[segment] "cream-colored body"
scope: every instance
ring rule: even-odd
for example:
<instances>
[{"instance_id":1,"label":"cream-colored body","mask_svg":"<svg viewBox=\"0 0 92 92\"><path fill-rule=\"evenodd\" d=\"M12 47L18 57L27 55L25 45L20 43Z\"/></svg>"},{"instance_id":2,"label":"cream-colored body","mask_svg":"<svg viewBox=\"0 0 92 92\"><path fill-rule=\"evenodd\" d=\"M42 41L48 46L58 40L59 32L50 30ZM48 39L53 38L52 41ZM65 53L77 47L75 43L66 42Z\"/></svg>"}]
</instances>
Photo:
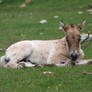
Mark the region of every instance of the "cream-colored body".
<instances>
[{"instance_id":1,"label":"cream-colored body","mask_svg":"<svg viewBox=\"0 0 92 92\"><path fill-rule=\"evenodd\" d=\"M24 63L26 68L27 67L34 67L35 65L31 63L35 63L40 65L51 64L55 64L57 66L66 66L69 61L70 61L68 49L65 37L64 38L55 40L31 40L31 41L29 40L21 41L14 44L9 47L6 51L6 52L5 56L2 56L0 62L0 63L3 67L18 68L23 68L23 66L21 66L21 62L19 61L24 60L22 59L27 58L27 60L29 60L32 62L25 62L22 61L22 63ZM77 60L79 63L79 65L84 64L85 64L84 60L83 62L82 59L84 55L84 54L81 48L80 47L79 58ZM5 57L6 59L9 58L10 60L6 65L5 61ZM86 35L82 35L82 40L86 38L88 36ZM91 35L89 38L90 40L92 37ZM87 63L90 61L85 62Z\"/></svg>"},{"instance_id":2,"label":"cream-colored body","mask_svg":"<svg viewBox=\"0 0 92 92\"><path fill-rule=\"evenodd\" d=\"M68 50L67 51L68 47L67 49L66 39L64 38L56 40L46 40L48 41L41 40L37 40L29 41L31 40L21 41L16 43L10 46L6 51L6 53L5 58L9 58L11 60L6 64L2 66L6 67L17 68L21 60L23 60L25 58L28 60L30 60L30 63L35 63L40 65L49 64L62 64L62 62L68 63L67 62L70 60ZM83 52L80 47L80 52L79 52L80 54L78 59L82 59L83 57Z\"/></svg>"}]
</instances>

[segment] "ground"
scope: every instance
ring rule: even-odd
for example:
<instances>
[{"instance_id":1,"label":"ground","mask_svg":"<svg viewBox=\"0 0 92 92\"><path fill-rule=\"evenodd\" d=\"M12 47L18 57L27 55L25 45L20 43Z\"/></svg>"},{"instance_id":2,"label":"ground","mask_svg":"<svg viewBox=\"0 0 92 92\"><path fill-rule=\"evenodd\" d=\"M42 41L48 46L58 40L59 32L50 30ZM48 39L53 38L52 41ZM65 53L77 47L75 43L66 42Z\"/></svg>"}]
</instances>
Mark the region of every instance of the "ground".
<instances>
[{"instance_id":1,"label":"ground","mask_svg":"<svg viewBox=\"0 0 92 92\"><path fill-rule=\"evenodd\" d=\"M43 40L50 39L56 39L60 38L64 36L64 32L58 29L60 25L59 22L61 20L68 24L70 23L74 23L79 24L84 18L87 21L85 27L81 33L87 33L88 31L92 31L92 12L88 12L89 9L92 9L92 0L35 0L24 8L20 8L20 7L24 2L24 0L3 0L3 3L0 4L0 48L6 48L12 44L13 43L18 41L27 39L32 40L38 39ZM85 65L85 66L65 67L59 68L61 67L49 67L39 68L19 69L8 69L0 68L0 92L49 92L92 92L92 65ZM84 59L87 59L92 58L92 44L88 44L84 49L85 55ZM44 24L40 24L40 21L44 19L48 22ZM50 71L53 73L49 74L45 74L43 72L45 71ZM4 54L4 51L0 51L0 56ZM59 16L59 17L55 19L54 16ZM85 72L87 73L85 75L84 71Z\"/></svg>"}]
</instances>

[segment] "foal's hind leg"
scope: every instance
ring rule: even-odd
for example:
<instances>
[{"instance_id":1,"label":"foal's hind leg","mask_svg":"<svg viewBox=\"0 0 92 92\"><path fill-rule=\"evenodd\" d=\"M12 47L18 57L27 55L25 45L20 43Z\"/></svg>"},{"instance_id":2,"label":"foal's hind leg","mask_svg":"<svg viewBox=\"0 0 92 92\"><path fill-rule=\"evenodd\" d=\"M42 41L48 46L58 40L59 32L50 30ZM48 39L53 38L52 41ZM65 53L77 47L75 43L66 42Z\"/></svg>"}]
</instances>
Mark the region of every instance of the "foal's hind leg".
<instances>
[{"instance_id":1,"label":"foal's hind leg","mask_svg":"<svg viewBox=\"0 0 92 92\"><path fill-rule=\"evenodd\" d=\"M19 60L21 59L14 58L10 59L10 61L6 64L2 66L5 68L18 68L19 64L17 63L21 61ZM21 65L21 67L22 67L22 66Z\"/></svg>"},{"instance_id":2,"label":"foal's hind leg","mask_svg":"<svg viewBox=\"0 0 92 92\"><path fill-rule=\"evenodd\" d=\"M31 67L35 67L36 65L37 64L33 64L30 62L22 62L24 61L18 63L18 68L24 68Z\"/></svg>"},{"instance_id":3,"label":"foal's hind leg","mask_svg":"<svg viewBox=\"0 0 92 92\"><path fill-rule=\"evenodd\" d=\"M8 63L3 66L5 68L18 68L18 64L16 63Z\"/></svg>"},{"instance_id":4,"label":"foal's hind leg","mask_svg":"<svg viewBox=\"0 0 92 92\"><path fill-rule=\"evenodd\" d=\"M20 62L14 61L16 62L12 61L14 62L11 61L5 65L3 66L6 68L17 68L17 69L29 67L34 67L38 65L34 64L33 64L29 62L22 62L24 61Z\"/></svg>"}]
</instances>

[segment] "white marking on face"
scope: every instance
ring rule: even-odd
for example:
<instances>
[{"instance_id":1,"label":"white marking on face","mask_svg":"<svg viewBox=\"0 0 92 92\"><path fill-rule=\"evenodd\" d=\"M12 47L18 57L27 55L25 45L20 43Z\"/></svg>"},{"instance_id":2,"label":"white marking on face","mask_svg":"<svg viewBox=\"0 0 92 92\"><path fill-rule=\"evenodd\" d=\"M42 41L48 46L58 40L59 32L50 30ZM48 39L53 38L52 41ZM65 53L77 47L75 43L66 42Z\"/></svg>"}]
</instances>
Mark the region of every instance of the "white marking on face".
<instances>
[{"instance_id":1,"label":"white marking on face","mask_svg":"<svg viewBox=\"0 0 92 92\"><path fill-rule=\"evenodd\" d=\"M78 56L79 51L77 50L74 50L70 51L69 55L70 53L70 55L73 54L77 54Z\"/></svg>"}]
</instances>

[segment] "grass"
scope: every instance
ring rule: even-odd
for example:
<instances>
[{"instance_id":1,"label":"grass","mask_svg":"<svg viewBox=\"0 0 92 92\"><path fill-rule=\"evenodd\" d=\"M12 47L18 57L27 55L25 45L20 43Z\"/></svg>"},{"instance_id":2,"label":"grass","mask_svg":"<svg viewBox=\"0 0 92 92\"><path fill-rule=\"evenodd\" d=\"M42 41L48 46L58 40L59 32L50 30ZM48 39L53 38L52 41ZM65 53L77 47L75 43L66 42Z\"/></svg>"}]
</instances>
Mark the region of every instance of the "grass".
<instances>
[{"instance_id":1,"label":"grass","mask_svg":"<svg viewBox=\"0 0 92 92\"><path fill-rule=\"evenodd\" d=\"M92 79L92 76L90 75L83 75L82 73L86 71L87 72L91 72L92 68L92 66L88 65L90 66L86 66L80 67L81 66L75 67L65 67L61 68L55 67L37 68L23 69L19 70L13 69L4 69L0 68L1 72L0 73L0 91L3 92L33 92L63 92L91 92L92 88L92 81L91 83ZM48 70L52 72L52 74L46 74L48 75L43 74L44 71L48 71Z\"/></svg>"},{"instance_id":2,"label":"grass","mask_svg":"<svg viewBox=\"0 0 92 92\"><path fill-rule=\"evenodd\" d=\"M64 35L63 31L58 30L59 25L60 27L59 21L62 19L65 23L69 24L70 23L74 23L78 24L79 23L84 19L88 20L84 29L81 33L85 32L86 33L92 30L92 15L87 12L88 9L91 9L87 6L92 4L92 0L34 0L31 4L24 8L19 8L19 6L25 1L21 0L4 0L2 4L0 4L0 48L6 48L12 44L13 43L18 41L27 39L31 40L40 39L44 40L47 39L56 39L64 36ZM0 68L0 92L48 92L91 92L92 90L92 75L83 75L82 72L92 72L92 65L85 65L87 66L65 67L60 68L56 67L34 68L24 69L16 70L18 69L8 69ZM92 58L92 44L90 44L85 50L84 48L85 55L84 59ZM43 19L47 19L48 23L44 24L42 24L38 23ZM43 75L44 70L45 71L50 71L53 73L51 74ZM57 15L59 16L58 20L53 17L55 16ZM83 14L78 14L78 11L83 11ZM0 56L4 54L4 52L0 52ZM10 9L7 7L11 7Z\"/></svg>"}]
</instances>

